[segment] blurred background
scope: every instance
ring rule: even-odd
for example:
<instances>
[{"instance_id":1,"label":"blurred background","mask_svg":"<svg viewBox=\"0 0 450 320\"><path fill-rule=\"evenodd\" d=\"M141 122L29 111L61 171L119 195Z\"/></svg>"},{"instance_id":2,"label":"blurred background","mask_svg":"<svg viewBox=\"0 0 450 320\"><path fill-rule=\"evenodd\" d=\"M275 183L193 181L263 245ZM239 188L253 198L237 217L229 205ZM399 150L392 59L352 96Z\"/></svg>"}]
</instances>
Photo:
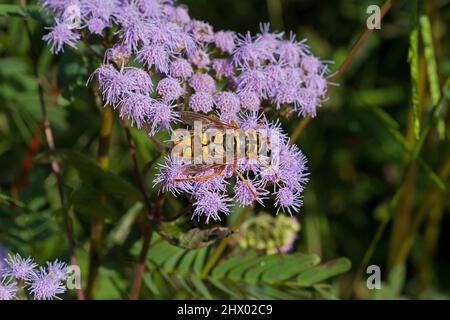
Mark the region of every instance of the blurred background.
<instances>
[{"instance_id":1,"label":"blurred background","mask_svg":"<svg viewBox=\"0 0 450 320\"><path fill-rule=\"evenodd\" d=\"M396 0L382 22L380 30L375 30L355 57L315 119L308 124L296 142L309 160L310 180L304 195L302 211L296 218L300 225L292 251L319 255L324 262L343 256L351 260L351 269L331 281L327 297L347 299L450 298L450 199L449 195L450 151L450 115L447 110L450 93L445 84L450 74L450 0ZM128 184L134 183L132 165L127 151L125 134L117 118L114 124L110 154L110 171L124 180L119 182L110 177L120 190L108 190L114 195L99 203L97 184L85 184L82 165L70 163L79 154L95 159L98 147L100 116L92 91L85 84L91 72L78 52L69 50L54 58L40 39L51 20L37 11L30 10L36 19L30 19L33 41L29 41L21 16L0 14L0 245L11 251L34 256L40 261L67 256L67 247L57 212L59 208L56 186L45 156L46 144L42 133L38 89L29 53L32 46L38 54L36 65L44 91L57 148L70 150L63 162L65 185L74 216L81 263L87 264L88 221L92 213L107 221L106 247L98 297L120 298L129 272L122 275L123 268L130 270L133 253L141 231L137 213L142 209L127 193ZM216 29L258 32L260 22L271 22L272 29L292 31L300 38L307 38L312 52L323 60L335 61L329 67L335 72L366 29L367 7L373 4L383 5L384 1L366 0L315 1L311 0L184 0L192 17L210 22ZM138 159L143 166L151 161L162 162L162 155L144 135L132 129L138 148ZM170 289L161 289L161 283L169 280L155 276L146 278L145 297L170 297ZM366 286L366 268L369 264L381 267L382 289L369 291ZM169 198L164 208L170 216L186 204L186 199ZM294 116L282 120L285 131L294 133L301 119ZM145 179L150 194L156 199L157 188L152 188L155 169L152 165ZM247 220L273 211L270 205L265 208L254 208L247 216ZM419 26L419 45L415 52L410 35ZM193 293L179 294L179 298L196 297L196 290L204 290L197 282ZM415 57L418 65L416 76L411 77L411 57ZM241 209L237 209L222 225L231 225ZM418 15L428 17L431 29ZM123 227L125 215L131 222ZM167 137L159 135L160 142Z\"/></svg>"}]
</instances>

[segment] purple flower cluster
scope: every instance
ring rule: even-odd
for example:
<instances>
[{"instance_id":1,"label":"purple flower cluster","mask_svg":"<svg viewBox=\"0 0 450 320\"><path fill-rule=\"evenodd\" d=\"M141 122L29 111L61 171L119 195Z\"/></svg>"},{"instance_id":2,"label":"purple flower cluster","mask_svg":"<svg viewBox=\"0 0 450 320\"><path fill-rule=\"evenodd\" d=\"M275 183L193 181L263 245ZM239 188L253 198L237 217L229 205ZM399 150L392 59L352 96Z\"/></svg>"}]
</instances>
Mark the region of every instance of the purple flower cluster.
<instances>
[{"instance_id":1,"label":"purple flower cluster","mask_svg":"<svg viewBox=\"0 0 450 320\"><path fill-rule=\"evenodd\" d=\"M263 134L273 140L268 146L270 152L279 154L278 160L270 165L264 158L253 159L245 157L237 161L235 170L234 163L225 164L222 172L217 175L217 169L211 169L196 175L197 178L215 176L208 180L194 179L186 172L184 163L169 156L155 180L155 184L161 184L164 191L168 191L176 195L180 193L189 193L193 199L195 207L194 216L206 216L206 223L210 220L219 221L220 217L219 212L226 214L230 212L229 205L232 199L244 207L256 203L263 204L263 200L271 193L275 195L275 204L277 208L291 213L299 211L301 204L301 194L307 179L306 159L300 150L294 145L290 145L287 137L276 123L263 122L262 118L255 113L250 113L235 119L242 129L255 131ZM229 97L231 102L234 98Z\"/></svg>"},{"instance_id":2,"label":"purple flower cluster","mask_svg":"<svg viewBox=\"0 0 450 320\"><path fill-rule=\"evenodd\" d=\"M298 41L292 32L287 38L283 32L271 32L268 24L261 25L260 33L239 35L232 31L215 31L209 23L191 18L186 6L176 5L170 0L42 0L42 4L55 14L55 24L43 39L51 45L52 52L56 54L64 50L64 45L75 47L78 40L86 41L88 33L102 36L108 28L114 28L113 44L108 38L103 62L92 75L97 80L105 105L117 109L121 118L129 118L132 124L145 129L149 135L155 135L160 129L169 129L180 120L179 112L188 110L205 114L217 114L222 121L250 121L246 112L260 113L269 108L296 113L301 116L314 116L327 95L327 64L312 55L305 41ZM242 181L236 183L237 201L244 206L256 202L244 191L254 188L256 193L273 183L277 207L286 211L298 211L301 205L300 196L305 173L304 158L300 151L285 141L282 151L290 163L280 167L281 172L272 176L262 168L257 166L251 170L256 176L243 186ZM164 183L165 190L195 192L196 208L195 215L206 215L217 220L219 211L227 212L229 198L210 189L206 192L197 192L198 184L220 186L223 190L223 184L216 179L199 183L174 185L163 177L172 174L180 174L170 160L156 181ZM233 171L225 170L224 174L233 175Z\"/></svg>"},{"instance_id":3,"label":"purple flower cluster","mask_svg":"<svg viewBox=\"0 0 450 320\"><path fill-rule=\"evenodd\" d=\"M47 268L39 267L31 257L23 258L18 254L14 256L10 255L6 258L2 259L0 273L0 300L13 300L18 298L18 294L19 286L23 286L26 291L36 300L46 300L59 299L58 295L62 294L67 290L63 283L67 278L67 265L57 260L53 262L47 262Z\"/></svg>"}]
</instances>

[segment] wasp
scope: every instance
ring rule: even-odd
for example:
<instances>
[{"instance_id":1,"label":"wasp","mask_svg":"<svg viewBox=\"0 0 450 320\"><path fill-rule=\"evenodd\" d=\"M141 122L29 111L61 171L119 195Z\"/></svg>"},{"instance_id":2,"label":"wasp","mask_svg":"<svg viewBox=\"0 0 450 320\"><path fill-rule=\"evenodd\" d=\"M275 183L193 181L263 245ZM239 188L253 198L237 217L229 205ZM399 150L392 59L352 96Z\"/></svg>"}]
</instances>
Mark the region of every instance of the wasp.
<instances>
[{"instance_id":1,"label":"wasp","mask_svg":"<svg viewBox=\"0 0 450 320\"><path fill-rule=\"evenodd\" d=\"M253 130L242 130L236 121L224 122L214 115L205 115L188 111L181 111L180 116L181 122L195 129L182 132L180 136L176 136L172 139L173 143L172 154L180 159L185 163L183 167L183 173L187 178L173 179L174 182L197 181L206 181L214 178L222 174L228 165L232 164L232 167L238 177L243 181L256 199L256 193L250 186L248 182L237 168L239 160L254 160L266 167L271 167L264 160L269 152L271 140L264 130L257 130L267 122L265 118ZM209 171L213 171L213 173L204 175Z\"/></svg>"}]
</instances>

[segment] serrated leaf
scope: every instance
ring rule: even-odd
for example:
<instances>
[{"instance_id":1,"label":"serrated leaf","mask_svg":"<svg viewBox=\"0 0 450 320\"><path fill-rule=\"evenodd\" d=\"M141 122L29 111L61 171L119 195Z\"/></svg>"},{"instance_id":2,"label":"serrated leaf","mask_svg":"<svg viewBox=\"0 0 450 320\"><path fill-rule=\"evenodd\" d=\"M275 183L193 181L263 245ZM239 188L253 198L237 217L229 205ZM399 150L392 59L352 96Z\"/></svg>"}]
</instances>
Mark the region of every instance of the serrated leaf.
<instances>
[{"instance_id":1,"label":"serrated leaf","mask_svg":"<svg viewBox=\"0 0 450 320\"><path fill-rule=\"evenodd\" d=\"M304 286L310 286L323 281L329 278L340 274L348 271L351 267L351 263L348 259L344 258L340 258L335 260L329 261L324 264L317 266L307 270L299 275L296 279L297 283Z\"/></svg>"}]
</instances>

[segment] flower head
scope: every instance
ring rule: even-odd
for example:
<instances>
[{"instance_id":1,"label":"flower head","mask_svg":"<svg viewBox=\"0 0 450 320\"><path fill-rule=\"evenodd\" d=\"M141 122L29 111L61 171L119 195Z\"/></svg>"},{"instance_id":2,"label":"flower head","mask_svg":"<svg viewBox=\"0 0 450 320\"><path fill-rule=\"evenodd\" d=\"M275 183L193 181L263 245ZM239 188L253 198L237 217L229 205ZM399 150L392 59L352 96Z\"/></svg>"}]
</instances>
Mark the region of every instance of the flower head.
<instances>
[{"instance_id":1,"label":"flower head","mask_svg":"<svg viewBox=\"0 0 450 320\"><path fill-rule=\"evenodd\" d=\"M0 300L12 300L16 298L17 293L18 289L15 283L14 283L10 280L5 279L7 278L1 278L0 276Z\"/></svg>"},{"instance_id":2,"label":"flower head","mask_svg":"<svg viewBox=\"0 0 450 320\"><path fill-rule=\"evenodd\" d=\"M216 83L215 81L210 75L201 73L197 73L193 75L189 81L189 85L197 92L214 93L216 89Z\"/></svg>"},{"instance_id":3,"label":"flower head","mask_svg":"<svg viewBox=\"0 0 450 320\"><path fill-rule=\"evenodd\" d=\"M155 100L151 98L147 95L136 93L127 94L119 104L121 118L130 117L132 124L136 124L137 128L142 128L144 123L152 116L153 112L154 104Z\"/></svg>"},{"instance_id":4,"label":"flower head","mask_svg":"<svg viewBox=\"0 0 450 320\"><path fill-rule=\"evenodd\" d=\"M144 94L148 94L152 92L153 86L152 81L148 73L142 69L138 68L130 67L125 69L124 73L125 81L127 84L128 90L138 93Z\"/></svg>"},{"instance_id":5,"label":"flower head","mask_svg":"<svg viewBox=\"0 0 450 320\"><path fill-rule=\"evenodd\" d=\"M214 41L214 33L213 29L211 25L205 22L197 20L193 20L187 25L187 29L193 36L198 42L209 43Z\"/></svg>"},{"instance_id":6,"label":"flower head","mask_svg":"<svg viewBox=\"0 0 450 320\"><path fill-rule=\"evenodd\" d=\"M215 34L214 38L214 42L217 48L221 50L222 52L231 54L233 51L235 47L236 34L234 32L230 31L220 31Z\"/></svg>"},{"instance_id":7,"label":"flower head","mask_svg":"<svg viewBox=\"0 0 450 320\"><path fill-rule=\"evenodd\" d=\"M220 78L224 77L228 78L233 76L234 72L234 69L230 60L225 58L217 58L219 59L214 59L212 62L212 68L215 72L217 77Z\"/></svg>"},{"instance_id":8,"label":"flower head","mask_svg":"<svg viewBox=\"0 0 450 320\"><path fill-rule=\"evenodd\" d=\"M180 58L179 58L171 62L169 69L169 73L172 77L181 79L182 80L186 80L191 77L193 73L193 69L191 65L187 60Z\"/></svg>"},{"instance_id":9,"label":"flower head","mask_svg":"<svg viewBox=\"0 0 450 320\"><path fill-rule=\"evenodd\" d=\"M230 115L236 115L239 111L241 106L239 97L235 93L226 91L224 92L220 92L216 94L214 98L216 106L221 112Z\"/></svg>"},{"instance_id":10,"label":"flower head","mask_svg":"<svg viewBox=\"0 0 450 320\"><path fill-rule=\"evenodd\" d=\"M158 71L163 73L167 73L168 71L171 52L168 47L164 44L145 44L137 53L136 58L140 61L144 63L149 69L153 67Z\"/></svg>"},{"instance_id":11,"label":"flower head","mask_svg":"<svg viewBox=\"0 0 450 320\"><path fill-rule=\"evenodd\" d=\"M67 269L68 268L66 263L56 260L52 262L47 262L47 268L49 276L53 277L56 281L64 281L68 278Z\"/></svg>"},{"instance_id":12,"label":"flower head","mask_svg":"<svg viewBox=\"0 0 450 320\"><path fill-rule=\"evenodd\" d=\"M193 64L199 68L207 68L211 63L210 57L206 51L201 49L197 49L193 54L189 56L189 61Z\"/></svg>"},{"instance_id":13,"label":"flower head","mask_svg":"<svg viewBox=\"0 0 450 320\"><path fill-rule=\"evenodd\" d=\"M208 113L209 112L213 109L214 104L214 100L212 95L208 93L202 92L198 92L193 94L190 98L189 102L189 106L193 111L198 112Z\"/></svg>"},{"instance_id":14,"label":"flower head","mask_svg":"<svg viewBox=\"0 0 450 320\"><path fill-rule=\"evenodd\" d=\"M261 101L257 94L255 92L249 91L244 91L238 94L240 101L242 107L250 111L255 112L259 111L261 106Z\"/></svg>"},{"instance_id":15,"label":"flower head","mask_svg":"<svg viewBox=\"0 0 450 320\"><path fill-rule=\"evenodd\" d=\"M227 203L231 200L219 193L207 191L205 191L195 196L197 200L194 204L195 208L193 216L197 216L199 218L204 215L206 218L206 224L211 219L215 221L220 221L219 211L220 212L227 214L229 213L229 208Z\"/></svg>"}]
</instances>

